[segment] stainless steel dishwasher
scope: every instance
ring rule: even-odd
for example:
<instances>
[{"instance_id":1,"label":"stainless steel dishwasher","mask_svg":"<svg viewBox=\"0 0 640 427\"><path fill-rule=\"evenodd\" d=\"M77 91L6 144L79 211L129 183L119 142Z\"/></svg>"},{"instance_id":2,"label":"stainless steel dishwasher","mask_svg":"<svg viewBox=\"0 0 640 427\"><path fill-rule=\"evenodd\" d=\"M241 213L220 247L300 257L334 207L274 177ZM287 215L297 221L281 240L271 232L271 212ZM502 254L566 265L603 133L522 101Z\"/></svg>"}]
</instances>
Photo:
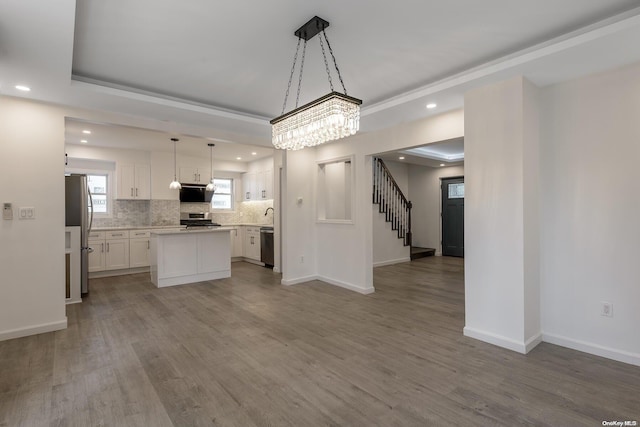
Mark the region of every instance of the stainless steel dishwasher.
<instances>
[{"instance_id":1,"label":"stainless steel dishwasher","mask_svg":"<svg viewBox=\"0 0 640 427\"><path fill-rule=\"evenodd\" d=\"M274 264L274 227L260 227L260 234L261 262L264 263L266 267L273 268Z\"/></svg>"}]
</instances>

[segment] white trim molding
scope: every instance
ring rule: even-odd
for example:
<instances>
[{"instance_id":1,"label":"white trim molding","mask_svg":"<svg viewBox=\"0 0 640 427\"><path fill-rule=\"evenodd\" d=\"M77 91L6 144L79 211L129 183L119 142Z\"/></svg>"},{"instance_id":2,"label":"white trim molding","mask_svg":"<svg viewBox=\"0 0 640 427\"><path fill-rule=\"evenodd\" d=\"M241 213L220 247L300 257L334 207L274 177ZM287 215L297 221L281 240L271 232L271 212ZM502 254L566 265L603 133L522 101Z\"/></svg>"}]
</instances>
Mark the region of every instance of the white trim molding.
<instances>
[{"instance_id":1,"label":"white trim molding","mask_svg":"<svg viewBox=\"0 0 640 427\"><path fill-rule=\"evenodd\" d=\"M554 334L544 333L543 331L542 338L543 342L545 342L579 351L633 365L640 366L640 354L626 351L570 338Z\"/></svg>"},{"instance_id":2,"label":"white trim molding","mask_svg":"<svg viewBox=\"0 0 640 427\"><path fill-rule=\"evenodd\" d=\"M472 328L465 326L463 330L463 334L468 337L472 338L514 351L522 354L526 354L538 345L542 340L542 334L538 333L526 341L521 342L502 336Z\"/></svg>"},{"instance_id":3,"label":"white trim molding","mask_svg":"<svg viewBox=\"0 0 640 427\"><path fill-rule=\"evenodd\" d=\"M317 280L332 285L347 289L361 294L366 295L373 293L376 290L372 287L368 288L364 288L351 284L337 280L321 276L315 275L313 276L308 276L295 279L281 280L281 285L289 286L304 283L311 281Z\"/></svg>"},{"instance_id":4,"label":"white trim molding","mask_svg":"<svg viewBox=\"0 0 640 427\"><path fill-rule=\"evenodd\" d=\"M61 330L66 329L67 327L67 319L65 315L64 320L37 325L34 325L16 329L5 331L0 331L0 341L18 338Z\"/></svg>"},{"instance_id":5,"label":"white trim molding","mask_svg":"<svg viewBox=\"0 0 640 427\"><path fill-rule=\"evenodd\" d=\"M402 258L384 261L376 262L373 263L373 268L392 265L411 261L411 257L404 257L406 258Z\"/></svg>"}]
</instances>

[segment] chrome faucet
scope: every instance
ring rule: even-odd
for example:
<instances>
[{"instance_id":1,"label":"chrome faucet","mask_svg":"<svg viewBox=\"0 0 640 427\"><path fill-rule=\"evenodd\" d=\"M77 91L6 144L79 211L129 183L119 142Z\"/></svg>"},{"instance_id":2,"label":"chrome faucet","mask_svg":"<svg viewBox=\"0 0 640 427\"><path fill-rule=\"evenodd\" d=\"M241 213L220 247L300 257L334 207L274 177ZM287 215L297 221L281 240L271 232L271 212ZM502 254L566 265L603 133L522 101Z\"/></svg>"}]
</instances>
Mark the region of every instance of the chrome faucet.
<instances>
[{"instance_id":1,"label":"chrome faucet","mask_svg":"<svg viewBox=\"0 0 640 427\"><path fill-rule=\"evenodd\" d=\"M274 208L272 207L268 207L265 211L264 216L267 216L269 210L272 210L270 211L274 212Z\"/></svg>"}]
</instances>

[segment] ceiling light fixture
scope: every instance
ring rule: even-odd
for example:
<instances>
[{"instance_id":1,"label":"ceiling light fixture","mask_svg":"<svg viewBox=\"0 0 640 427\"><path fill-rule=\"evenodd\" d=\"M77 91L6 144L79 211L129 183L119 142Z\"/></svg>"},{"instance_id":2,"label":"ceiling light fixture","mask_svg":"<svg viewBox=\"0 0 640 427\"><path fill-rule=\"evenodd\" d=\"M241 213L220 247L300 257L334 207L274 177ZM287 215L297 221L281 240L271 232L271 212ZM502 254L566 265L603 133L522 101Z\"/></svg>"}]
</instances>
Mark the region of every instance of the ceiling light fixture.
<instances>
[{"instance_id":1,"label":"ceiling light fixture","mask_svg":"<svg viewBox=\"0 0 640 427\"><path fill-rule=\"evenodd\" d=\"M243 158L240 157L236 157L236 160L240 160Z\"/></svg>"},{"instance_id":2,"label":"ceiling light fixture","mask_svg":"<svg viewBox=\"0 0 640 427\"><path fill-rule=\"evenodd\" d=\"M443 163L441 163L440 166L443 167L446 165Z\"/></svg>"},{"instance_id":3,"label":"ceiling light fixture","mask_svg":"<svg viewBox=\"0 0 640 427\"><path fill-rule=\"evenodd\" d=\"M399 159L399 160L403 160L406 158L404 156L400 156Z\"/></svg>"},{"instance_id":4,"label":"ceiling light fixture","mask_svg":"<svg viewBox=\"0 0 640 427\"><path fill-rule=\"evenodd\" d=\"M257 155L257 152L252 152L251 155L253 156Z\"/></svg>"},{"instance_id":5,"label":"ceiling light fixture","mask_svg":"<svg viewBox=\"0 0 640 427\"><path fill-rule=\"evenodd\" d=\"M16 85L15 88L21 91L28 92L31 90L30 87L23 85Z\"/></svg>"},{"instance_id":6,"label":"ceiling light fixture","mask_svg":"<svg viewBox=\"0 0 640 427\"><path fill-rule=\"evenodd\" d=\"M429 109L433 109L437 107L437 104L433 103L430 103L426 105L426 108Z\"/></svg>"},{"instance_id":7,"label":"ceiling light fixture","mask_svg":"<svg viewBox=\"0 0 640 427\"><path fill-rule=\"evenodd\" d=\"M279 149L295 150L318 145L355 134L359 129L360 110L361 100L347 95L346 89L332 49L325 32L330 23L316 16L295 31L294 36L299 37L286 92L281 115L270 121L272 125L272 144ZM319 39L331 92L298 108L307 41L320 33ZM287 101L302 40L304 40L301 63L300 67L295 108L291 111L285 114ZM325 41L344 92L340 93L334 90L333 84L324 46L323 37Z\"/></svg>"},{"instance_id":8,"label":"ceiling light fixture","mask_svg":"<svg viewBox=\"0 0 640 427\"><path fill-rule=\"evenodd\" d=\"M85 134L91 134L91 131L89 130L83 130L82 133Z\"/></svg>"},{"instance_id":9,"label":"ceiling light fixture","mask_svg":"<svg viewBox=\"0 0 640 427\"><path fill-rule=\"evenodd\" d=\"M80 140L80 142L84 144L88 143L88 140L84 139Z\"/></svg>"},{"instance_id":10,"label":"ceiling light fixture","mask_svg":"<svg viewBox=\"0 0 640 427\"><path fill-rule=\"evenodd\" d=\"M176 149L176 145L179 140L178 138L171 138L169 139L173 142L174 148L174 180L170 183L169 188L173 190L177 190L181 189L181 185L179 181L177 179L177 162Z\"/></svg>"},{"instance_id":11,"label":"ceiling light fixture","mask_svg":"<svg viewBox=\"0 0 640 427\"><path fill-rule=\"evenodd\" d=\"M212 150L215 145L216 144L210 143L206 144L210 147L210 181L207 185L206 187L206 191L215 192L216 188L214 183L213 170L213 163Z\"/></svg>"}]
</instances>

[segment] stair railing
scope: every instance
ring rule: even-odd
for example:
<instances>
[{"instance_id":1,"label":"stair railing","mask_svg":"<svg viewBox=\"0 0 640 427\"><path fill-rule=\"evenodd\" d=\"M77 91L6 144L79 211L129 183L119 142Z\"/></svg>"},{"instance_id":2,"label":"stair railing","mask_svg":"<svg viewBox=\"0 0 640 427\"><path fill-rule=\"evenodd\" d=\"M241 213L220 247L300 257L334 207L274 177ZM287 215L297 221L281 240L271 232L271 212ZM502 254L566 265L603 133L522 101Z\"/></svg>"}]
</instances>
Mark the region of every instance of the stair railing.
<instances>
[{"instance_id":1,"label":"stair railing","mask_svg":"<svg viewBox=\"0 0 640 427\"><path fill-rule=\"evenodd\" d=\"M393 177L382 159L378 158L373 158L373 203L379 205L379 212L385 214L385 221L391 223L392 230L397 231L398 238L402 238L405 246L410 246L412 242L411 223L411 214L412 204L405 196Z\"/></svg>"}]
</instances>

